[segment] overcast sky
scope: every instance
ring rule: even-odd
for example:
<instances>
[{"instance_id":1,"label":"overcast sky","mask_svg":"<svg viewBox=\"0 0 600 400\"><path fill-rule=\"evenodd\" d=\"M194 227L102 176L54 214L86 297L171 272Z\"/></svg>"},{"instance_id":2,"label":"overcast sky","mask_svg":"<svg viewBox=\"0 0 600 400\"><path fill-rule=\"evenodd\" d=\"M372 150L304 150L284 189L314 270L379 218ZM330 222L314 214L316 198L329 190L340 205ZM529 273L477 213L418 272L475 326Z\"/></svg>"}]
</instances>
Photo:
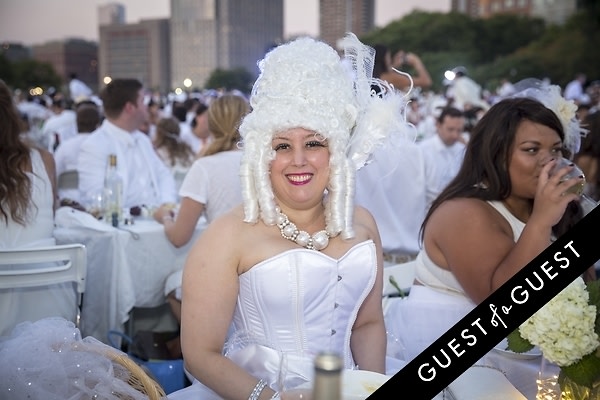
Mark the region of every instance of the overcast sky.
<instances>
[{"instance_id":1,"label":"overcast sky","mask_svg":"<svg viewBox=\"0 0 600 400\"><path fill-rule=\"evenodd\" d=\"M80 38L90 40L98 40L97 5L116 2L125 5L127 23L137 23L142 19L165 18L170 16L170 0L4 0L0 0L0 42L18 42L26 45L41 44L51 40L61 40L67 38ZM286 37L301 34L318 35L318 0L284 0L284 32ZM377 26L383 26L415 9L426 11L449 11L451 0L376 0L376 15L375 22Z\"/></svg>"}]
</instances>

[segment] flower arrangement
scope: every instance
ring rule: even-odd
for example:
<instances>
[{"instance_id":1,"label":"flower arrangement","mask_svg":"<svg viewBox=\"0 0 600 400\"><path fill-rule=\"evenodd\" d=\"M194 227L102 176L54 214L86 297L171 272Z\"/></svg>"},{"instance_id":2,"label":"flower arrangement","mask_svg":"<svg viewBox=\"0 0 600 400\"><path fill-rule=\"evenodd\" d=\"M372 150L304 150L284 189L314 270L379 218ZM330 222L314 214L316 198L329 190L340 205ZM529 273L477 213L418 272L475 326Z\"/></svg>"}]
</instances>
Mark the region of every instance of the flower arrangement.
<instances>
[{"instance_id":1,"label":"flower arrangement","mask_svg":"<svg viewBox=\"0 0 600 400\"><path fill-rule=\"evenodd\" d=\"M513 351L519 353L531 350L534 346L538 346L546 359L560 366L560 373L558 381L561 386L568 380L591 389L597 388L600 382L600 281L593 281L586 284L582 278L578 278L568 286L512 333L508 337L508 348Z\"/></svg>"}]
</instances>

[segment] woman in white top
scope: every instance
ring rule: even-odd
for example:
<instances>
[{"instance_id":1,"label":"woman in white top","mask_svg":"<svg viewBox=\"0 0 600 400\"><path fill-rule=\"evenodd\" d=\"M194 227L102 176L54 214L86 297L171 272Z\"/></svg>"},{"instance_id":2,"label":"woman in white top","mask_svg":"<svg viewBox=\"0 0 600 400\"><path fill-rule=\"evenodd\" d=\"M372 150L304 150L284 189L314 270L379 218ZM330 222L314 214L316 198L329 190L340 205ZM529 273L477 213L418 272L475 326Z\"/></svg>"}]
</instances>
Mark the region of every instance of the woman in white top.
<instances>
[{"instance_id":1,"label":"woman in white top","mask_svg":"<svg viewBox=\"0 0 600 400\"><path fill-rule=\"evenodd\" d=\"M12 99L11 90L0 79L0 125L2 129L0 136L0 249L28 248L54 245L55 241L53 236L54 222L54 212L57 202L55 167L53 156L46 150L34 148L25 143L20 136L22 128L20 117ZM71 319L73 315L74 293L72 289L62 285L55 285L42 291L37 288L13 289L4 289L0 291L0 336L8 333L16 324L25 320L21 311L26 309L29 319L37 312L41 317L49 315L49 310L63 310L62 316Z\"/></svg>"},{"instance_id":2,"label":"woman in white top","mask_svg":"<svg viewBox=\"0 0 600 400\"><path fill-rule=\"evenodd\" d=\"M169 117L164 117L159 119L156 125L153 141L153 145L159 157L169 169L174 177L177 191L180 188L185 176L195 159L195 156L190 146L181 139L179 122L175 118Z\"/></svg>"},{"instance_id":3,"label":"woman in white top","mask_svg":"<svg viewBox=\"0 0 600 400\"><path fill-rule=\"evenodd\" d=\"M173 245L180 247L188 243L201 216L205 215L208 223L242 202L239 172L241 156L238 146L240 139L238 128L242 119L249 111L248 101L243 97L231 94L224 94L212 102L207 111L209 128L214 138L204 154L194 162L184 179L179 192L181 203L176 217L170 208L164 207L157 210L154 215L155 219L164 225L165 233ZM181 296L180 292L182 271L177 271L167 278L165 290L168 300L177 319L180 320Z\"/></svg>"},{"instance_id":4,"label":"woman in white top","mask_svg":"<svg viewBox=\"0 0 600 400\"><path fill-rule=\"evenodd\" d=\"M501 101L490 108L474 129L466 150L464 161L457 175L435 200L427 214L422 227L422 249L417 258L416 278L407 299L393 302L385 315L389 333L401 342L406 361L410 361L549 246L553 237L560 235L569 224L581 217L575 195L566 190L581 181L581 176L560 182L561 177L573 167L564 167L551 177L550 172L559 157L577 151L572 146L574 142L569 135L580 135L579 129L572 130L550 109L533 98L509 98ZM520 387L520 378L509 373L508 378L524 393L531 389L535 391L535 377L531 377L528 387Z\"/></svg>"}]
</instances>

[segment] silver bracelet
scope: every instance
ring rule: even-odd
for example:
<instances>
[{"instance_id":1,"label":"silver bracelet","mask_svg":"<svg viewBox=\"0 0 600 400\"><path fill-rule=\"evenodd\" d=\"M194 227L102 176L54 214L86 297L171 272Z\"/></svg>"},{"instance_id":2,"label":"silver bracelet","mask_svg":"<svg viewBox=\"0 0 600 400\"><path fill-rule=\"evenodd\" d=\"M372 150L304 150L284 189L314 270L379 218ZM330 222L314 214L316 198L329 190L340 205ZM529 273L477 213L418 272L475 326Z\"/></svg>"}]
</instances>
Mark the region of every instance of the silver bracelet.
<instances>
[{"instance_id":1,"label":"silver bracelet","mask_svg":"<svg viewBox=\"0 0 600 400\"><path fill-rule=\"evenodd\" d=\"M253 389L248 399L249 400L258 400L260 395L264 388L267 384L265 380L260 379Z\"/></svg>"},{"instance_id":2,"label":"silver bracelet","mask_svg":"<svg viewBox=\"0 0 600 400\"><path fill-rule=\"evenodd\" d=\"M279 392L277 391L275 392L274 393L270 399L271 400L279 400L281 397Z\"/></svg>"}]
</instances>

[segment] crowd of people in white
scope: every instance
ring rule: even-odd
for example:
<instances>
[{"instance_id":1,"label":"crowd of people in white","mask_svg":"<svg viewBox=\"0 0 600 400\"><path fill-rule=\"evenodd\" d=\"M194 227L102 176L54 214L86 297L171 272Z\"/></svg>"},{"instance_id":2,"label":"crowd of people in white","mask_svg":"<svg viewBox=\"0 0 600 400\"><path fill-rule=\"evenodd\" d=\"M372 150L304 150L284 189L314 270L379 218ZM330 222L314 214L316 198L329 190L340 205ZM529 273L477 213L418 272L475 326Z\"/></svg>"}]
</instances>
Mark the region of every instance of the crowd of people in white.
<instances>
[{"instance_id":1,"label":"crowd of people in white","mask_svg":"<svg viewBox=\"0 0 600 400\"><path fill-rule=\"evenodd\" d=\"M211 223L189 258L196 263L183 273L183 296L195 301L212 302L207 296L211 293L224 301L210 311L182 307L182 274L176 274L167 284L168 299L177 318L200 332L197 338L183 328L184 355L189 355L191 371L203 384L233 398L252 389L279 398L278 388L264 389L268 382L234 371L240 379L225 389L222 377L206 368L211 361L216 369L229 367L215 352L231 321L219 321L217 333L197 325L198 317L217 319L215 312L232 313L237 291L250 297L253 284L264 285L267 273L276 274L274 253L263 244L272 241L281 252L297 247L309 249L291 261L327 265L330 259L342 260L349 253L368 264L388 266L418 259L424 264L418 289L413 291L412 305L417 305L429 283L443 279L448 291L461 293L460 301L473 306L489 293L464 275L473 272L474 262L447 249L459 243L449 229L468 208L501 228L502 232L483 232L503 244L501 250L488 248L508 278L517 264L543 249L547 238L502 268L504 256L526 246L518 237L532 237L524 224L550 226L559 221L570 196L553 203L518 186L518 175L527 173L518 153L516 140L535 140L544 154L557 154L556 142L565 142L570 134L557 125L551 114L524 119L543 128L544 135L527 128L507 130L503 149L510 165L510 177L491 178L490 171L481 172L489 181L477 181L469 186L496 194L505 190L505 198L476 203L455 178L472 179L464 165L472 134L478 134L474 149L494 142L486 138L497 129L489 120L502 121L511 118L508 106L534 114L535 104L513 101L520 91L518 83L503 79L498 87L485 92L464 67L455 68L453 79L446 81L443 93L430 90L431 78L417 54L388 58L387 64L401 60L417 67L419 76L398 88L381 78L379 98L389 101L391 94L409 96L395 117L404 124L402 136L386 133L388 145L377 148L362 168L357 170L352 191L336 180L337 174L352 176L336 153L356 121L344 115L340 129L313 107L298 114L297 107L305 107L277 81L283 73L267 55L259 83L278 88L284 96L274 101L258 89L252 99L239 92L205 91L163 95L149 91L136 79L115 79L97 94L72 75L68 92L21 98L12 92L23 123L22 137L54 158L56 182L65 172L77 171L78 187L57 188L59 204L89 210L101 192L109 154L116 154L123 183L123 206L130 210L145 208L164 226L165 234L176 247L187 243L200 216ZM375 347L368 349L352 340L345 364L352 369L358 360L361 367L386 373L380 336L383 323L370 291L381 288L381 272L376 269L361 276L374 284L364 291L361 283L344 276L350 289L364 296L354 310L355 328ZM560 92L576 109L576 118L580 123L600 109L600 85L580 74ZM296 61L297 54L323 54L316 62L324 68L340 68L336 53L321 43L300 40L273 50L271 57L280 56L279 62ZM325 98L322 92L299 81L298 87L321 106L337 111L335 99ZM207 284L206 257L206 249L215 250L208 260L224 264L223 278L212 276ZM232 323L256 328L260 321L243 321L254 314L243 304ZM354 226L347 207L333 202L354 191ZM314 175L319 183L318 194L303 193L299 188ZM586 172L589 193L595 193L596 172ZM326 72L300 64L321 83ZM532 211L530 201L535 197L536 205L546 204L545 214ZM475 165L486 153L467 156L467 165ZM334 80L340 95L348 82L338 76ZM247 229L242 223L261 219L266 223ZM506 179L516 181L511 191L493 186L506 184ZM289 221L288 215L300 224L304 222L312 236ZM3 209L4 223L15 223L10 212ZM268 301L263 311L284 312ZM330 289L343 278L341 273L324 287ZM208 294L194 293L191 284L200 285ZM314 256L328 246L329 259ZM317 269L304 272L309 280L319 275ZM216 237L229 244L230 257ZM276 220L281 231L267 229ZM239 287L225 278L240 278ZM307 168L289 172L301 162ZM358 271L360 267L348 261L348 268ZM312 214L305 209L304 201L310 201ZM548 160L539 161L549 173ZM320 168L331 162L325 176ZM568 149L575 156L580 146ZM467 270L454 268L459 261ZM251 247L259 256L249 257ZM307 234L307 244L298 237ZM337 321L345 330L347 322ZM238 265L230 258L239 256ZM428 269L433 275L422 275Z\"/></svg>"}]
</instances>

